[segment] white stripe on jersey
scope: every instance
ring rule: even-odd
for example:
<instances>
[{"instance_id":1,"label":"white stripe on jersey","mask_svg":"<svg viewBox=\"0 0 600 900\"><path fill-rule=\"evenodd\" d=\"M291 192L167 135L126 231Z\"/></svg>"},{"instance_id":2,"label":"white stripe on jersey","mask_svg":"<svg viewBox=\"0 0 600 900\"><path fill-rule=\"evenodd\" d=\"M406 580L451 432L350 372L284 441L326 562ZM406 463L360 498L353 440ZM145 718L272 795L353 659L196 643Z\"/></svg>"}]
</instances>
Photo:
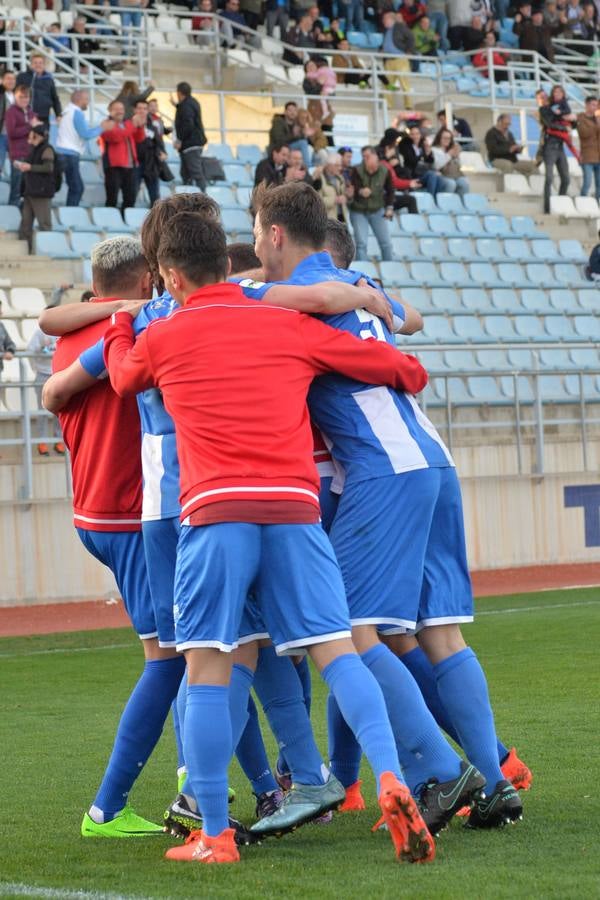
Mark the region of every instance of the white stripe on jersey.
<instances>
[{"instance_id":1,"label":"white stripe on jersey","mask_svg":"<svg viewBox=\"0 0 600 900\"><path fill-rule=\"evenodd\" d=\"M151 434L145 432L142 437L142 460L143 488L142 521L161 519L162 507L161 482L164 475L164 469L162 448L163 436Z\"/></svg>"},{"instance_id":2,"label":"white stripe on jersey","mask_svg":"<svg viewBox=\"0 0 600 900\"><path fill-rule=\"evenodd\" d=\"M448 449L433 424L423 412L414 398L406 393L406 397L413 407L414 413L417 423L429 436L433 440L441 447L451 466L456 466Z\"/></svg>"},{"instance_id":3,"label":"white stripe on jersey","mask_svg":"<svg viewBox=\"0 0 600 900\"><path fill-rule=\"evenodd\" d=\"M121 519L99 518L92 518L75 513L74 514L74 520L85 522L89 524L117 524L124 525L135 524L139 525L141 523L141 519Z\"/></svg>"},{"instance_id":4,"label":"white stripe on jersey","mask_svg":"<svg viewBox=\"0 0 600 900\"><path fill-rule=\"evenodd\" d=\"M369 389L351 394L361 410L368 424L388 458L395 474L422 468L428 468L428 463L417 442L412 436L387 387L374 387Z\"/></svg>"}]
</instances>

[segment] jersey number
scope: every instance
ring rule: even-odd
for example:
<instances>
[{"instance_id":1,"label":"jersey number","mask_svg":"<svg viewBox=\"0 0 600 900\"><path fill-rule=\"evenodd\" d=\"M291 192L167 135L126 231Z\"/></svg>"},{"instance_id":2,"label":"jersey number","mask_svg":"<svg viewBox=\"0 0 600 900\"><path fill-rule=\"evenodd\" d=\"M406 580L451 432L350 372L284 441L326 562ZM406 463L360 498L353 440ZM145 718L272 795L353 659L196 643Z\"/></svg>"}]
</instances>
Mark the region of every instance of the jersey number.
<instances>
[{"instance_id":1,"label":"jersey number","mask_svg":"<svg viewBox=\"0 0 600 900\"><path fill-rule=\"evenodd\" d=\"M360 334L361 339L367 339L375 337L379 341L387 342L381 321L379 318L365 309L360 308L355 310L357 316L360 322L369 323L370 327L361 329Z\"/></svg>"}]
</instances>

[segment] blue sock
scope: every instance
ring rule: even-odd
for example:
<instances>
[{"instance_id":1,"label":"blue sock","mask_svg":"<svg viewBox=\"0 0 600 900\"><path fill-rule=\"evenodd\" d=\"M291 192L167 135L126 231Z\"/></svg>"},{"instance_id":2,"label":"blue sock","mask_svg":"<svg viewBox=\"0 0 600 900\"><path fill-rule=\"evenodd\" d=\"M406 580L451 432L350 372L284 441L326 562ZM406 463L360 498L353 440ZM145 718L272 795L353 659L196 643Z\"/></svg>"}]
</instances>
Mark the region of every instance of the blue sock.
<instances>
[{"instance_id":1,"label":"blue sock","mask_svg":"<svg viewBox=\"0 0 600 900\"><path fill-rule=\"evenodd\" d=\"M327 704L327 712L329 747L329 756L331 769L335 777L347 788L358 780L362 753L360 745L342 715L337 702L333 694L329 692Z\"/></svg>"},{"instance_id":2,"label":"blue sock","mask_svg":"<svg viewBox=\"0 0 600 900\"><path fill-rule=\"evenodd\" d=\"M441 783L456 778L460 773L460 758L445 739L428 709L416 682L406 667L385 645L378 643L362 655L363 662L370 669L380 686L384 696L406 782L414 793L419 784L424 784L435 776Z\"/></svg>"},{"instance_id":3,"label":"blue sock","mask_svg":"<svg viewBox=\"0 0 600 900\"><path fill-rule=\"evenodd\" d=\"M202 685L188 685L184 731L184 753L188 769L188 776L203 819L203 830L207 835L215 837L228 827L228 782L227 773L232 754L231 722L229 704L229 688L224 686Z\"/></svg>"},{"instance_id":4,"label":"blue sock","mask_svg":"<svg viewBox=\"0 0 600 900\"><path fill-rule=\"evenodd\" d=\"M465 648L435 665L434 670L440 698L451 719L460 738L460 744L470 762L476 766L486 779L489 793L503 776L499 768L498 749L493 716L490 704L486 678L477 658L471 648Z\"/></svg>"},{"instance_id":5,"label":"blue sock","mask_svg":"<svg viewBox=\"0 0 600 900\"><path fill-rule=\"evenodd\" d=\"M502 765L509 754L510 750L503 743L498 737L497 739L497 748L500 765Z\"/></svg>"},{"instance_id":6,"label":"blue sock","mask_svg":"<svg viewBox=\"0 0 600 900\"><path fill-rule=\"evenodd\" d=\"M392 772L403 782L395 743L382 692L374 677L357 654L341 654L322 670L321 674L338 704L342 715L355 735L376 776L379 793L380 786L379 781L383 772Z\"/></svg>"},{"instance_id":7,"label":"blue sock","mask_svg":"<svg viewBox=\"0 0 600 900\"><path fill-rule=\"evenodd\" d=\"M255 674L254 687L280 748L284 753L295 782L310 785L320 785L324 783L324 764L315 742L311 724L305 706L301 685L291 661L285 657L277 655L273 646L260 648L257 669Z\"/></svg>"},{"instance_id":8,"label":"blue sock","mask_svg":"<svg viewBox=\"0 0 600 900\"><path fill-rule=\"evenodd\" d=\"M310 716L312 699L312 684L310 668L307 656L303 656L297 664L295 664L295 670L300 680L302 688L303 696L308 715Z\"/></svg>"},{"instance_id":9,"label":"blue sock","mask_svg":"<svg viewBox=\"0 0 600 900\"><path fill-rule=\"evenodd\" d=\"M183 754L182 732L177 705L177 699L175 699L171 705L171 710L175 737L177 757L177 765L179 769L185 765Z\"/></svg>"},{"instance_id":10,"label":"blue sock","mask_svg":"<svg viewBox=\"0 0 600 900\"><path fill-rule=\"evenodd\" d=\"M229 690L230 711L232 732L232 745L235 750L244 731L248 720L248 704L254 676L253 671L244 665L237 663L233 665Z\"/></svg>"},{"instance_id":11,"label":"blue sock","mask_svg":"<svg viewBox=\"0 0 600 900\"><path fill-rule=\"evenodd\" d=\"M131 694L119 722L110 759L93 805L93 813L103 813L103 821L109 821L126 805L128 794L159 739L172 703L176 695L185 667L185 660L179 656L167 659L146 661L142 674Z\"/></svg>"},{"instance_id":12,"label":"blue sock","mask_svg":"<svg viewBox=\"0 0 600 900\"><path fill-rule=\"evenodd\" d=\"M251 784L253 793L258 796L263 793L277 790L278 786L270 767L260 726L257 709L253 698L249 694L248 701L248 719L245 728L239 741L235 752L239 763L244 773Z\"/></svg>"}]
</instances>

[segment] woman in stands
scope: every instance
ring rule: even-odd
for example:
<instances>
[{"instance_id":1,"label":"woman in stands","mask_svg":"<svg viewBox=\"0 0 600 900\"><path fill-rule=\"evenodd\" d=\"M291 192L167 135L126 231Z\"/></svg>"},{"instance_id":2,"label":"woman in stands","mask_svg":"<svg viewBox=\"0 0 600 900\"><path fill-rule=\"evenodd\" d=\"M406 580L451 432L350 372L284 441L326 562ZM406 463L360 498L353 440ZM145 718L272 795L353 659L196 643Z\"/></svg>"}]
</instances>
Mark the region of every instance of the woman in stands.
<instances>
[{"instance_id":1,"label":"woman in stands","mask_svg":"<svg viewBox=\"0 0 600 900\"><path fill-rule=\"evenodd\" d=\"M469 182L462 172L459 159L461 150L460 145L455 141L452 133L449 129L441 128L437 133L433 141L432 150L435 168L440 174L444 180L443 192L456 193L462 196L470 191Z\"/></svg>"}]
</instances>

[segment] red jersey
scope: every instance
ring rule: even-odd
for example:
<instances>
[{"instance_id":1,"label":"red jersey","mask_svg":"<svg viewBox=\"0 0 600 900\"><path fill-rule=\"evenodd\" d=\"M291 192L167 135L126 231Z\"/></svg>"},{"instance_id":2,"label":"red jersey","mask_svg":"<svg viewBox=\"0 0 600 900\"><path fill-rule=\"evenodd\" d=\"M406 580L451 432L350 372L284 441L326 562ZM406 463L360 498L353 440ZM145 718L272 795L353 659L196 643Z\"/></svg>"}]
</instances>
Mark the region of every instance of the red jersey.
<instances>
[{"instance_id":1,"label":"red jersey","mask_svg":"<svg viewBox=\"0 0 600 900\"><path fill-rule=\"evenodd\" d=\"M142 489L141 456L141 430L135 397L122 399L116 395L107 378L75 396L59 413L60 426L71 455L73 491L74 523L76 527L94 531L137 531L141 529ZM60 371L77 359L82 352L102 338L110 323L107 319L64 336L58 341L53 360L53 371Z\"/></svg>"},{"instance_id":2,"label":"red jersey","mask_svg":"<svg viewBox=\"0 0 600 900\"><path fill-rule=\"evenodd\" d=\"M377 340L360 340L306 315L247 299L237 284L219 283L195 291L181 308L167 318L155 321L134 341L131 316L116 312L105 338L105 357L115 391L125 397L157 384L162 391L165 407L174 420L180 468L182 521L200 508L224 501L301 501L318 509L319 478L313 458L313 440L306 400L313 377L333 370L359 380L419 392L427 381L426 373L418 361Z\"/></svg>"}]
</instances>

